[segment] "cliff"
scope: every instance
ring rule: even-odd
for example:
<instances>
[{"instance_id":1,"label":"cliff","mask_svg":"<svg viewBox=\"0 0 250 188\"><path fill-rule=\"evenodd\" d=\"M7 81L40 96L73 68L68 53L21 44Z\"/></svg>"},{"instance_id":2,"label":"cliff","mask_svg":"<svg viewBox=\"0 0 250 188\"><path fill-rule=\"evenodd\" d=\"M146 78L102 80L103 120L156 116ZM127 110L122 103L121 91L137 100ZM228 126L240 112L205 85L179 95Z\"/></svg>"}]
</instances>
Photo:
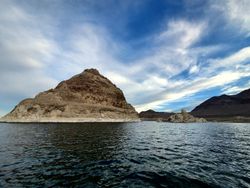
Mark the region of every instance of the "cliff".
<instances>
[{"instance_id":1,"label":"cliff","mask_svg":"<svg viewBox=\"0 0 250 188\"><path fill-rule=\"evenodd\" d=\"M80 74L74 76L68 80L61 82L53 89L40 93L33 98L23 100L8 114L1 119L1 121L10 122L82 122L111 121L116 121L120 122L129 121L139 121L138 115L134 108L126 102L123 92L118 88L109 80L103 76L95 69L87 69Z\"/></svg>"}]
</instances>

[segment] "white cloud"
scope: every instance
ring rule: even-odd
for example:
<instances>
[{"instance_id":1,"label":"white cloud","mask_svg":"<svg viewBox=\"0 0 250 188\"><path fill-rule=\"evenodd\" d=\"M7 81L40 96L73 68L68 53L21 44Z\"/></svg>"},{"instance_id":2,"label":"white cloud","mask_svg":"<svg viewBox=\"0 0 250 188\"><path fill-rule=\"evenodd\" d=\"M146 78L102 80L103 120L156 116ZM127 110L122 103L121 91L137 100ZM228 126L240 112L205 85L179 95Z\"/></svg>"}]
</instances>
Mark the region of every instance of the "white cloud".
<instances>
[{"instance_id":1,"label":"white cloud","mask_svg":"<svg viewBox=\"0 0 250 188\"><path fill-rule=\"evenodd\" d=\"M18 101L20 97L30 97L39 92L53 86L57 81L47 75L46 71L49 64L49 60L57 50L57 46L55 42L48 37L40 26L44 24L39 18L32 16L11 1L0 1L0 57L1 55L0 68L1 71L0 76L1 83L0 94L1 105L14 107L14 103L20 102Z\"/></svg>"},{"instance_id":2,"label":"white cloud","mask_svg":"<svg viewBox=\"0 0 250 188\"><path fill-rule=\"evenodd\" d=\"M228 84L232 83L242 78L250 76L250 69L249 64L245 64L246 61L249 60L250 55L249 51L249 47L246 47L232 54L227 57L219 59L210 59L210 63L203 67L201 67L200 74L196 75L192 80L182 80L181 84L171 89L167 87L161 93L161 97L155 98L155 100L151 102L144 104L137 105L136 108L140 111L149 109L155 109L160 108L161 105L167 102L169 103L192 95L198 92L216 87L221 87ZM234 90L240 91L249 87L249 84L242 87L236 87L232 88L225 92L227 93ZM158 92L157 96L160 95Z\"/></svg>"},{"instance_id":3,"label":"white cloud","mask_svg":"<svg viewBox=\"0 0 250 188\"><path fill-rule=\"evenodd\" d=\"M1 49L0 53L2 58L1 65L5 64L10 67L9 63L10 64L16 65L19 67L24 66L22 67L34 69L43 67L47 59L55 52L57 47L53 40L48 39L43 32L39 26L43 24L42 21L38 22L38 18L33 17L17 6L16 6L9 1L1 1L0 22L0 31Z\"/></svg>"},{"instance_id":4,"label":"white cloud","mask_svg":"<svg viewBox=\"0 0 250 188\"><path fill-rule=\"evenodd\" d=\"M235 67L239 65L239 61L241 63L245 63L243 62L250 60L250 47L246 47L244 48L243 48L229 56L221 60L222 59L218 59L217 61L212 62L214 67L224 67L234 65Z\"/></svg>"},{"instance_id":5,"label":"white cloud","mask_svg":"<svg viewBox=\"0 0 250 188\"><path fill-rule=\"evenodd\" d=\"M167 30L161 34L159 35L158 40L161 42L170 42L170 45L173 46L177 47L177 49L182 50L189 47L200 39L201 35L204 34L203 32L206 27L206 23L204 22L199 23L195 22L189 22L185 20L174 20L169 22L168 23Z\"/></svg>"},{"instance_id":6,"label":"white cloud","mask_svg":"<svg viewBox=\"0 0 250 188\"><path fill-rule=\"evenodd\" d=\"M155 109L160 108L161 105L167 102L169 103L192 95L198 92L220 86L224 86L226 84L231 83L238 80L243 77L247 77L250 76L250 72L246 71L241 72L225 71L227 72L222 72L219 74L215 76L211 77L207 77L197 78L192 81L188 81L184 82L182 86L171 91L166 90L162 96L161 99L155 101L140 105L137 105L136 108L139 111L141 111L149 109Z\"/></svg>"},{"instance_id":7,"label":"white cloud","mask_svg":"<svg viewBox=\"0 0 250 188\"><path fill-rule=\"evenodd\" d=\"M194 56L190 53L192 45L199 41L203 35L206 24L205 22L197 23L189 22L185 20L173 20L168 23L166 28L157 36L156 36L152 42L153 45L155 45L154 50L150 53L142 58L137 60L133 64L133 74L139 74L142 72L152 73L164 75L164 78L167 79L171 77L180 73L189 67L196 64L196 56Z\"/></svg>"},{"instance_id":8,"label":"white cloud","mask_svg":"<svg viewBox=\"0 0 250 188\"><path fill-rule=\"evenodd\" d=\"M243 77L245 77L250 76L250 74L249 72L241 71L237 72L233 71L227 71L223 72L220 72L218 75L210 77L206 77L198 79L194 81L186 88L189 91L183 93L189 94L193 94L194 93L205 89L209 89L214 87L221 86L225 85L225 84L233 82Z\"/></svg>"},{"instance_id":9,"label":"white cloud","mask_svg":"<svg viewBox=\"0 0 250 188\"><path fill-rule=\"evenodd\" d=\"M228 85L230 86L224 86L226 87L222 88L223 93L230 95L234 95L237 94L242 91L250 88L250 81L248 81L248 82L240 86L234 86Z\"/></svg>"},{"instance_id":10,"label":"white cloud","mask_svg":"<svg viewBox=\"0 0 250 188\"><path fill-rule=\"evenodd\" d=\"M58 82L55 80L51 78L44 76L43 72L38 71L40 70L34 70L36 71L29 72L25 72L25 76L23 72L10 72L5 72L1 73L0 78L0 79L4 84L5 87L0 87L0 93L6 95L6 97L11 96L18 94L19 96L28 97L34 97L34 95L41 91L46 90L55 86ZM41 76L41 78L37 77Z\"/></svg>"},{"instance_id":11,"label":"white cloud","mask_svg":"<svg viewBox=\"0 0 250 188\"><path fill-rule=\"evenodd\" d=\"M72 64L80 66L82 71L83 67L88 67L90 66L98 68L102 70L107 70L110 66L112 70L113 69L118 69L118 68L122 69L123 65L116 59L114 57L118 47L116 43L110 38L108 32L103 28L89 23L85 23L85 24L76 28L71 32L75 33L69 39L68 45L70 49L69 51L65 51L66 55L64 57Z\"/></svg>"},{"instance_id":12,"label":"white cloud","mask_svg":"<svg viewBox=\"0 0 250 188\"><path fill-rule=\"evenodd\" d=\"M227 7L227 11L225 13L229 16L232 21L236 22L236 24L240 25L242 30L248 33L247 34L249 37L250 35L250 16L249 12L250 2L249 0L228 0L226 3Z\"/></svg>"},{"instance_id":13,"label":"white cloud","mask_svg":"<svg viewBox=\"0 0 250 188\"><path fill-rule=\"evenodd\" d=\"M239 32L244 33L247 35L245 36L250 36L250 16L249 12L250 2L249 0L223 0L216 3L213 2L215 1L211 1L211 6L213 9L221 11L225 17L228 21L229 25L230 24L236 25L235 26Z\"/></svg>"},{"instance_id":14,"label":"white cloud","mask_svg":"<svg viewBox=\"0 0 250 188\"><path fill-rule=\"evenodd\" d=\"M199 71L199 67L197 65L193 65L190 69L189 72L190 74L197 73Z\"/></svg>"}]
</instances>

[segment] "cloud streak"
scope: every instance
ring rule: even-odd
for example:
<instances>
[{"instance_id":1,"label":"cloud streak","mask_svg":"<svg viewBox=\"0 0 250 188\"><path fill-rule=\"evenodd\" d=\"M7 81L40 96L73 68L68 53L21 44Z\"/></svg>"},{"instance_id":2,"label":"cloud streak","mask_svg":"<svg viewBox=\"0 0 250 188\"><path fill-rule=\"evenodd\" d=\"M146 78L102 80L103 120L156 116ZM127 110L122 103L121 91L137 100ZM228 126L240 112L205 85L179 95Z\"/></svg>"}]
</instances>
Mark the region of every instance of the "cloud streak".
<instances>
[{"instance_id":1,"label":"cloud streak","mask_svg":"<svg viewBox=\"0 0 250 188\"><path fill-rule=\"evenodd\" d=\"M238 26L239 26L241 32L246 33L246 36L250 37L250 16L249 12L250 2L247 0L239 0L241 1L233 0L229 0L225 2L224 2L226 6L221 6L225 8L221 10L223 11L223 12L227 18L228 19Z\"/></svg>"}]
</instances>

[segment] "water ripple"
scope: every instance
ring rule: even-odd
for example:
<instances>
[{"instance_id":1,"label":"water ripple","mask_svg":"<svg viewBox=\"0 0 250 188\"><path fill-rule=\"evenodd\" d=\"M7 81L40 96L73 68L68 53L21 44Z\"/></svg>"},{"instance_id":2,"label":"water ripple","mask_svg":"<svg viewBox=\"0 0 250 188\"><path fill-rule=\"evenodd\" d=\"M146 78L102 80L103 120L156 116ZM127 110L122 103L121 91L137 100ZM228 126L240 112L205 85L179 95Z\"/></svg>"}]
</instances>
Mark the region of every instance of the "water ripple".
<instances>
[{"instance_id":1,"label":"water ripple","mask_svg":"<svg viewBox=\"0 0 250 188\"><path fill-rule=\"evenodd\" d=\"M120 124L116 123L84 124L0 124L0 187L226 187L250 187L250 124L218 124L214 123L198 124L174 124L150 122L139 122L141 123Z\"/></svg>"}]
</instances>

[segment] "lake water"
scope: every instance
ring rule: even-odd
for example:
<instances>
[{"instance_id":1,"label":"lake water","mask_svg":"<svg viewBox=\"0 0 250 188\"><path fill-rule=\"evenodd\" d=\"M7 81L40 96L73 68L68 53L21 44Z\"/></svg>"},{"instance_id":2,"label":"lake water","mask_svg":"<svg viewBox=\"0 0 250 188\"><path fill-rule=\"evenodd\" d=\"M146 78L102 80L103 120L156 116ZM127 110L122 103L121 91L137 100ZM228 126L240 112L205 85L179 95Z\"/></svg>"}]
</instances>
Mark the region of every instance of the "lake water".
<instances>
[{"instance_id":1,"label":"lake water","mask_svg":"<svg viewBox=\"0 0 250 188\"><path fill-rule=\"evenodd\" d=\"M250 187L250 124L215 123L193 124L177 124L150 122L141 122L139 123L100 123L66 124L0 124L0 187L85 187L208 187Z\"/></svg>"}]
</instances>

